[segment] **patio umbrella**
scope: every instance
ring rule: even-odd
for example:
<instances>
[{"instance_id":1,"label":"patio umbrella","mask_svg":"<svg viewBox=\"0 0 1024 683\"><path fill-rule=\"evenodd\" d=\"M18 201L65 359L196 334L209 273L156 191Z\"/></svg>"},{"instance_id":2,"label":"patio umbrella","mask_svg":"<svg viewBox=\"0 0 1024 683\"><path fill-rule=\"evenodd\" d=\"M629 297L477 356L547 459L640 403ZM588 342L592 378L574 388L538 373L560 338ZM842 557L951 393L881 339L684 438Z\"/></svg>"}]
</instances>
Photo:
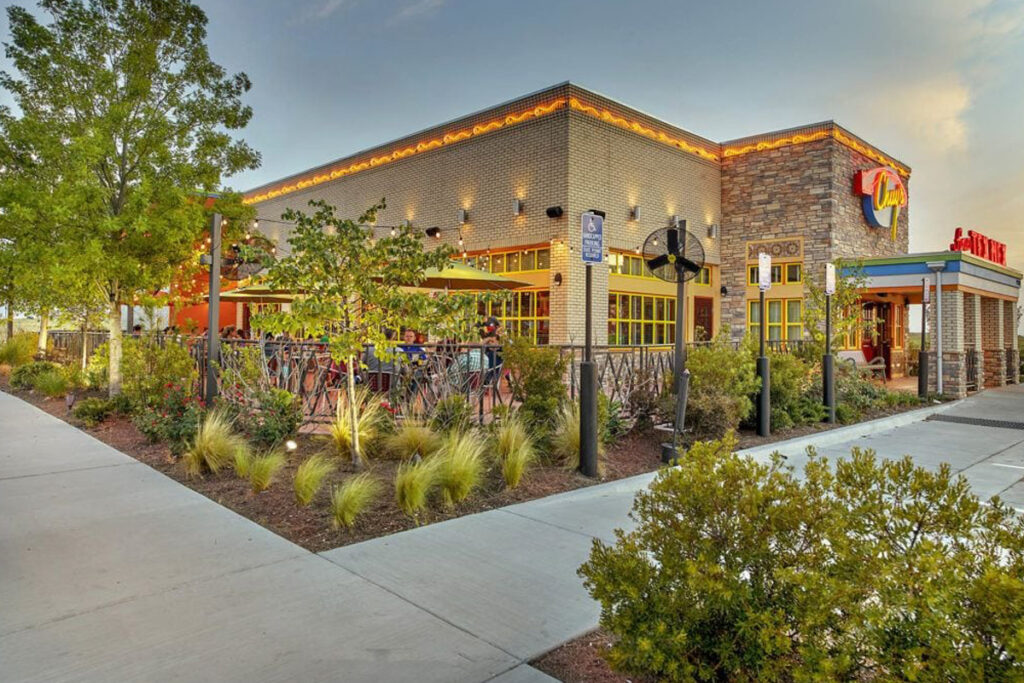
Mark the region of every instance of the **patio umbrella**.
<instances>
[{"instance_id":1,"label":"patio umbrella","mask_svg":"<svg viewBox=\"0 0 1024 683\"><path fill-rule=\"evenodd\" d=\"M223 302L248 303L289 303L295 300L297 294L288 290L275 290L263 285L250 285L221 292L220 299Z\"/></svg>"},{"instance_id":2,"label":"patio umbrella","mask_svg":"<svg viewBox=\"0 0 1024 683\"><path fill-rule=\"evenodd\" d=\"M453 263L442 269L430 268L425 271L425 279L416 287L430 289L459 290L507 290L530 286L531 283L520 281L498 274L488 272L460 263Z\"/></svg>"}]
</instances>

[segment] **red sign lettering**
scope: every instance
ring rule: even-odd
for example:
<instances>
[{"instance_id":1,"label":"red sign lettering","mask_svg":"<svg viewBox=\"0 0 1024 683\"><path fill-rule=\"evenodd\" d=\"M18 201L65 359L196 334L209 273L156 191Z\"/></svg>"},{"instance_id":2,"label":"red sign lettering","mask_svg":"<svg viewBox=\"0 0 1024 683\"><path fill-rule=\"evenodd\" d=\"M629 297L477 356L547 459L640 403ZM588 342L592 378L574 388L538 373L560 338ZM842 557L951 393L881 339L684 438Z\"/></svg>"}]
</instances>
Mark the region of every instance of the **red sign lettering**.
<instances>
[{"instance_id":1,"label":"red sign lettering","mask_svg":"<svg viewBox=\"0 0 1024 683\"><path fill-rule=\"evenodd\" d=\"M976 256L1004 266L1006 265L1006 244L990 238L970 229L964 237L962 227L957 227L955 231L953 241L950 245L950 250L968 252Z\"/></svg>"}]
</instances>

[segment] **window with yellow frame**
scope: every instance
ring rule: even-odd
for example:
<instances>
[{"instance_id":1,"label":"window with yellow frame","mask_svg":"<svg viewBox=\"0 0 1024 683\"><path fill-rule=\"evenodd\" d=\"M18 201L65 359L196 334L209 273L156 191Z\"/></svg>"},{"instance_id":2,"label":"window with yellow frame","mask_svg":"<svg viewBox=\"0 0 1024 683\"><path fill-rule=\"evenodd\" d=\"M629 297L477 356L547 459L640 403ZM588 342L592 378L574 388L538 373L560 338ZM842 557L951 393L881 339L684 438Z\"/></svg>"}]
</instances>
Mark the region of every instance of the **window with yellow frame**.
<instances>
[{"instance_id":1,"label":"window with yellow frame","mask_svg":"<svg viewBox=\"0 0 1024 683\"><path fill-rule=\"evenodd\" d=\"M767 341L795 341L803 338L803 326L802 315L803 299L767 299L765 304L767 321L766 336ZM760 337L760 311L759 300L749 300L748 305L748 332L756 338Z\"/></svg>"},{"instance_id":2,"label":"window with yellow frame","mask_svg":"<svg viewBox=\"0 0 1024 683\"><path fill-rule=\"evenodd\" d=\"M892 310L893 338L893 349L903 349L905 345L905 317L906 309L901 305L893 305Z\"/></svg>"},{"instance_id":3,"label":"window with yellow frame","mask_svg":"<svg viewBox=\"0 0 1024 683\"><path fill-rule=\"evenodd\" d=\"M610 292L608 298L608 345L668 345L674 343L675 297L656 296Z\"/></svg>"},{"instance_id":4,"label":"window with yellow frame","mask_svg":"<svg viewBox=\"0 0 1024 683\"><path fill-rule=\"evenodd\" d=\"M771 282L774 284L793 284L802 283L802 264L798 263L784 263L771 265ZM758 269L758 265L748 265L748 284L753 285L759 284Z\"/></svg>"},{"instance_id":5,"label":"window with yellow frame","mask_svg":"<svg viewBox=\"0 0 1024 683\"><path fill-rule=\"evenodd\" d=\"M512 292L506 301L491 301L488 308L488 302L482 301L478 302L478 312L482 317L490 315L498 318L508 336L525 337L537 344L548 344L550 337L550 290L523 290Z\"/></svg>"},{"instance_id":6,"label":"window with yellow frame","mask_svg":"<svg viewBox=\"0 0 1024 683\"><path fill-rule=\"evenodd\" d=\"M611 252L608 256L608 261L610 269L610 274L653 280L659 280L645 265L642 257L638 255L633 255L615 252ZM696 285L710 285L711 280L709 268L704 266L693 281Z\"/></svg>"},{"instance_id":7,"label":"window with yellow frame","mask_svg":"<svg viewBox=\"0 0 1024 683\"><path fill-rule=\"evenodd\" d=\"M550 248L546 247L535 248L475 255L455 260L470 266L494 273L517 273L550 270Z\"/></svg>"}]
</instances>

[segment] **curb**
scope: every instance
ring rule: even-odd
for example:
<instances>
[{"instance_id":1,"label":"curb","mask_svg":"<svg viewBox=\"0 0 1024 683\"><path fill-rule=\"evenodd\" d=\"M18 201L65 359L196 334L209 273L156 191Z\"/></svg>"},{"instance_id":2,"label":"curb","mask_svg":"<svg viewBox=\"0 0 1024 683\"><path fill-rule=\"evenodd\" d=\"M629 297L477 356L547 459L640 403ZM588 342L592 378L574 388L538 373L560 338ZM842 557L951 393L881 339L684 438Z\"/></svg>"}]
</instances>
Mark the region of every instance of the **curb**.
<instances>
[{"instance_id":1,"label":"curb","mask_svg":"<svg viewBox=\"0 0 1024 683\"><path fill-rule=\"evenodd\" d=\"M802 452L809 446L823 447L858 439L870 435L922 421L935 414L942 413L959 405L966 399L961 399L944 403L834 429L742 450L737 454L755 457L766 457L775 452L790 454Z\"/></svg>"}]
</instances>

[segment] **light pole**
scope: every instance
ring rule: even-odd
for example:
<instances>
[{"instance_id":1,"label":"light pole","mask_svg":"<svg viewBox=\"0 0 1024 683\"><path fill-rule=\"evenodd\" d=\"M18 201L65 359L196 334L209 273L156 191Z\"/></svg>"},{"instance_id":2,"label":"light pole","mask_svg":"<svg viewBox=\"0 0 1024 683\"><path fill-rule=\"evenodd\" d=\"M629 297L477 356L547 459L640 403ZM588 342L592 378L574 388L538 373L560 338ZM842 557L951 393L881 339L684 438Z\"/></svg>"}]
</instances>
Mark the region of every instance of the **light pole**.
<instances>
[{"instance_id":1,"label":"light pole","mask_svg":"<svg viewBox=\"0 0 1024 683\"><path fill-rule=\"evenodd\" d=\"M936 262L928 262L927 266L935 275L936 282L935 287L936 322L935 336L936 348L936 390L939 395L943 395L943 359L942 336L942 272L947 265L943 260Z\"/></svg>"},{"instance_id":2,"label":"light pole","mask_svg":"<svg viewBox=\"0 0 1024 683\"><path fill-rule=\"evenodd\" d=\"M825 333L825 347L823 359L823 395L824 403L828 411L828 423L832 424L836 423L836 411L834 373L834 360L831 348L832 325L831 320L831 298L836 289L836 276L834 264L828 262L826 266L825 287L825 304L826 310Z\"/></svg>"},{"instance_id":3,"label":"light pole","mask_svg":"<svg viewBox=\"0 0 1024 683\"><path fill-rule=\"evenodd\" d=\"M930 291L929 287L928 278L924 277L922 280L922 322L921 347L919 351L918 386L918 394L921 399L926 398L928 393L929 357L927 347L927 315Z\"/></svg>"},{"instance_id":4,"label":"light pole","mask_svg":"<svg viewBox=\"0 0 1024 683\"><path fill-rule=\"evenodd\" d=\"M216 398L218 393L218 381L220 346L219 337L220 274L221 268L221 227L222 217L218 212L212 216L210 232L210 253L202 256L200 262L204 265L210 265L209 283L206 379L204 397L209 407Z\"/></svg>"},{"instance_id":5,"label":"light pole","mask_svg":"<svg viewBox=\"0 0 1024 683\"><path fill-rule=\"evenodd\" d=\"M767 323L766 316L765 295L771 286L771 255L762 252L759 256L758 272L759 294L759 356L757 360L757 373L761 380L761 386L757 406L757 436L770 436L770 362L766 354L766 337Z\"/></svg>"}]
</instances>

